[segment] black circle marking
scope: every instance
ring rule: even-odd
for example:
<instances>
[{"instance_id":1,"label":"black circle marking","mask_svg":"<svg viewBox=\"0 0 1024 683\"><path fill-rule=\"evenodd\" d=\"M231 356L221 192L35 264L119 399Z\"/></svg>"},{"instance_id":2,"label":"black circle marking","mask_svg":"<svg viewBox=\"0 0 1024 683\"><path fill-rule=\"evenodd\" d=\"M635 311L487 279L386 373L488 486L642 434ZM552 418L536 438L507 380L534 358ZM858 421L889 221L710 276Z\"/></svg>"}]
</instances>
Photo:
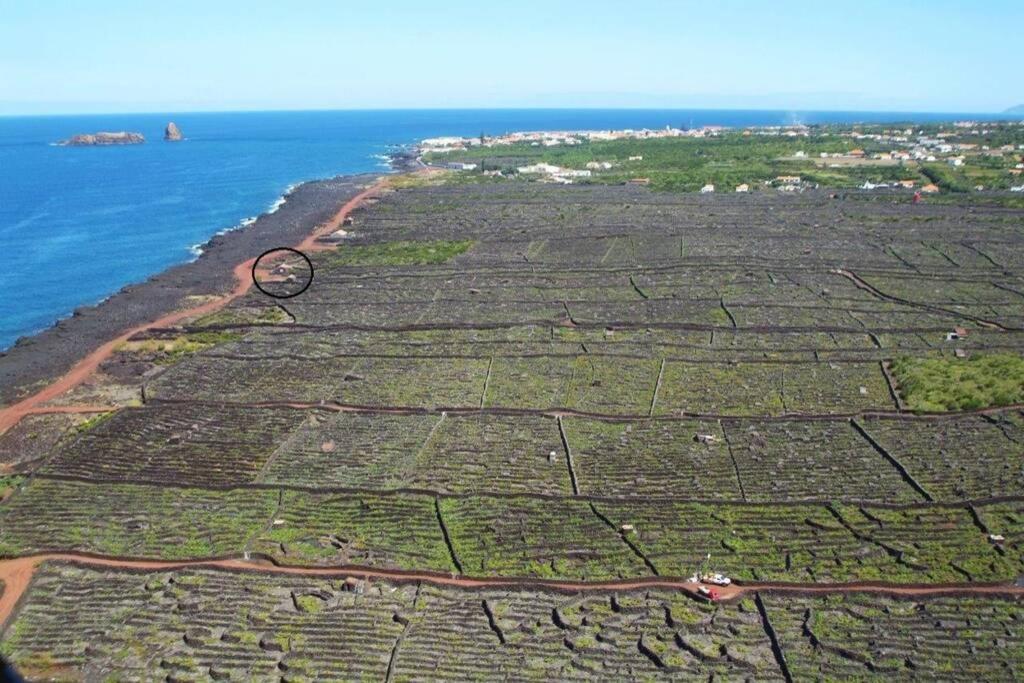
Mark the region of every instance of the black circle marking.
<instances>
[{"instance_id":1,"label":"black circle marking","mask_svg":"<svg viewBox=\"0 0 1024 683\"><path fill-rule=\"evenodd\" d=\"M314 270L310 259L302 252L296 249L288 247L278 247L267 250L254 260L251 271L251 275L254 283L261 292L273 298L282 299L287 299L295 297L301 294L307 290L312 282L314 275ZM299 256L305 261L309 269L309 278L301 289L293 293L284 294L276 293L267 290L261 285L256 276L256 270L259 263L263 258L271 254L284 251L285 252L290 252Z\"/></svg>"}]
</instances>

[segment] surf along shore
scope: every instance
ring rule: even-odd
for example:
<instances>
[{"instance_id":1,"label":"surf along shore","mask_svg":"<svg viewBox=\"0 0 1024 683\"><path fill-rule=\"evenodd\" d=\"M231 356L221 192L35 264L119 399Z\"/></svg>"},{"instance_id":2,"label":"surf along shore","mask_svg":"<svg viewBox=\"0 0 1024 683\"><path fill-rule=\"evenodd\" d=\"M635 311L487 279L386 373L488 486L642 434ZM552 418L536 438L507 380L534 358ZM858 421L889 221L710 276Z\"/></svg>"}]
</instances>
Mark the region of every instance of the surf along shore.
<instances>
[{"instance_id":1,"label":"surf along shore","mask_svg":"<svg viewBox=\"0 0 1024 683\"><path fill-rule=\"evenodd\" d=\"M343 206L381 178L376 173L304 182L294 188L274 211L263 214L250 224L215 236L202 246L202 253L196 260L175 266L140 283L127 286L98 304L78 308L71 315L36 335L19 339L14 346L0 354L0 414L39 391L56 387L55 381L77 368L85 357L106 345L117 343L126 332L135 331L177 312L183 317L204 312L191 308L203 303L202 297L224 296L241 286L247 289L251 279L246 274L243 282L238 281L240 265L275 247L296 245L306 240L320 226L332 222ZM226 300L207 301L214 306L224 305ZM402 170L399 163L394 170Z\"/></svg>"}]
</instances>

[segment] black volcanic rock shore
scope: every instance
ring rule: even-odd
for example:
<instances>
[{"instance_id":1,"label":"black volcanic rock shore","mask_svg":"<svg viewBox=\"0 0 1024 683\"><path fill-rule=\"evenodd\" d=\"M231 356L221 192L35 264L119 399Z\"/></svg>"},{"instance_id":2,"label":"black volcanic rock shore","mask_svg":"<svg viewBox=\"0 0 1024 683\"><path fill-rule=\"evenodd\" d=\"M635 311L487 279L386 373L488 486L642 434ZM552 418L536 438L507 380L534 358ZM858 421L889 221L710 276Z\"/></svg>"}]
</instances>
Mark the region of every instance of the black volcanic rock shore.
<instances>
[{"instance_id":1,"label":"black volcanic rock shore","mask_svg":"<svg viewBox=\"0 0 1024 683\"><path fill-rule=\"evenodd\" d=\"M252 225L214 237L203 246L203 253L196 261L175 266L141 283L127 286L98 305L79 308L72 315L37 335L19 339L15 345L0 356L0 404L8 404L24 397L44 384L64 373L89 352L127 329L150 321L181 307L185 296L222 294L234 285L232 270L238 263L257 256L268 249L298 243L319 224L330 219L345 202L378 177L374 175L358 175L304 183L289 194L285 203L275 212L261 215Z\"/></svg>"},{"instance_id":2,"label":"black volcanic rock shore","mask_svg":"<svg viewBox=\"0 0 1024 683\"><path fill-rule=\"evenodd\" d=\"M99 132L92 134L83 134L75 135L70 138L59 143L62 146L101 146L142 144L145 142L145 137L141 133L121 131L119 132Z\"/></svg>"}]
</instances>

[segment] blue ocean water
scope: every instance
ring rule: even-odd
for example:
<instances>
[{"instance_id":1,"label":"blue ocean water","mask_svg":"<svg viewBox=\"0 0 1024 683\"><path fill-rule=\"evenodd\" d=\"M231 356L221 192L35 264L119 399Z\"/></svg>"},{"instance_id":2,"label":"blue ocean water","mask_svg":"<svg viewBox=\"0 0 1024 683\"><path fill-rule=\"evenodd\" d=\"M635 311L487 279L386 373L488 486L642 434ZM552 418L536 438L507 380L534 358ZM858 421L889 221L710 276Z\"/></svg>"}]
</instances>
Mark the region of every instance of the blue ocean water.
<instances>
[{"instance_id":1,"label":"blue ocean water","mask_svg":"<svg viewBox=\"0 0 1024 683\"><path fill-rule=\"evenodd\" d=\"M194 258L193 246L270 208L290 185L309 179L386 170L381 157L392 146L435 136L495 134L519 130L626 128L717 125L734 126L801 123L922 121L997 118L993 115L709 110L443 110L141 114L0 118L0 252L5 256L0 281L0 350L9 347L18 337L40 331L79 306L100 301L127 284L140 281L172 265ZM142 132L148 139L145 145L86 148L58 147L51 144L78 133L124 130ZM163 127L173 119L188 141L173 145L162 141Z\"/></svg>"}]
</instances>

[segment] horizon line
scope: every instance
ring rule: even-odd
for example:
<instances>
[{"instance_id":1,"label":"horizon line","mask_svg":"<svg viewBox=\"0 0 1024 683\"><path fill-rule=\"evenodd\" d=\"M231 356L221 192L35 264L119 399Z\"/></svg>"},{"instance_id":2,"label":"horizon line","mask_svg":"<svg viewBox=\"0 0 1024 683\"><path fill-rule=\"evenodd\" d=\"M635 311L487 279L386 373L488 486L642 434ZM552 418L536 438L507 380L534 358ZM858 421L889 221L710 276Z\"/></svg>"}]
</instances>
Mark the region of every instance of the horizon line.
<instances>
[{"instance_id":1,"label":"horizon line","mask_svg":"<svg viewBox=\"0 0 1024 683\"><path fill-rule=\"evenodd\" d=\"M782 112L808 114L815 113L875 114L975 116L992 117L1006 115L1009 120L1024 119L1024 115L1011 112L1014 107L999 111L949 111L930 109L921 110L840 108L832 109L806 108L751 108L729 107L663 107L641 106L586 106L506 106L458 107L436 106L402 107L346 107L203 109L98 111L21 113L8 113L0 111L0 118L29 118L91 116L172 115L211 114L308 113L373 112L450 111L626 111L691 112L695 111L720 112Z\"/></svg>"}]
</instances>

